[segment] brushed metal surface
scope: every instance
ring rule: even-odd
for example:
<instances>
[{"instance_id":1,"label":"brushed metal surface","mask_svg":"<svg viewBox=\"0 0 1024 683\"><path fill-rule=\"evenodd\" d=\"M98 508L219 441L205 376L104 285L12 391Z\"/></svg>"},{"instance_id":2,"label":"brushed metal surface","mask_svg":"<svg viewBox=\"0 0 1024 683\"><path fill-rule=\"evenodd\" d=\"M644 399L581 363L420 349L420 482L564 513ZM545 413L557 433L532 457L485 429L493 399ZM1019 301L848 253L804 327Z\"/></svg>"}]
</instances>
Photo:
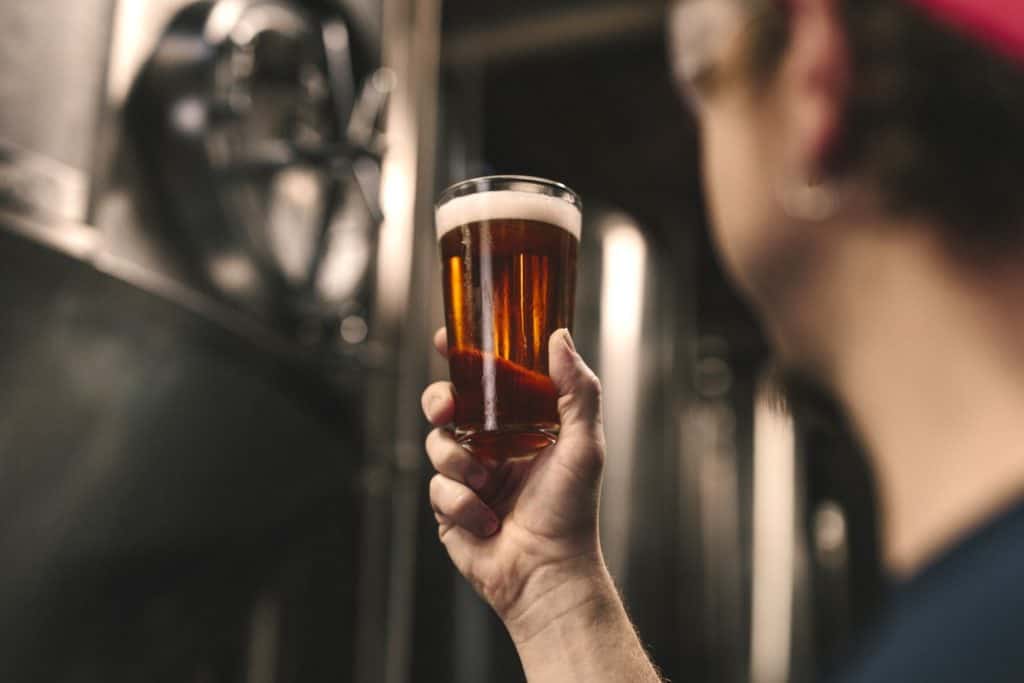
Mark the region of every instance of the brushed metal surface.
<instances>
[{"instance_id":1,"label":"brushed metal surface","mask_svg":"<svg viewBox=\"0 0 1024 683\"><path fill-rule=\"evenodd\" d=\"M356 471L360 449L359 407L334 390L322 369L275 358L191 312L10 231L0 230L0 383L0 591L0 681L238 681L261 604L271 599L284 624L276 648L276 680L345 680L351 661Z\"/></svg>"},{"instance_id":2,"label":"brushed metal surface","mask_svg":"<svg viewBox=\"0 0 1024 683\"><path fill-rule=\"evenodd\" d=\"M29 2L10 1L0 3L0 110L0 136L28 150L82 170L91 170L105 81L112 15L115 0L33 0Z\"/></svg>"}]
</instances>

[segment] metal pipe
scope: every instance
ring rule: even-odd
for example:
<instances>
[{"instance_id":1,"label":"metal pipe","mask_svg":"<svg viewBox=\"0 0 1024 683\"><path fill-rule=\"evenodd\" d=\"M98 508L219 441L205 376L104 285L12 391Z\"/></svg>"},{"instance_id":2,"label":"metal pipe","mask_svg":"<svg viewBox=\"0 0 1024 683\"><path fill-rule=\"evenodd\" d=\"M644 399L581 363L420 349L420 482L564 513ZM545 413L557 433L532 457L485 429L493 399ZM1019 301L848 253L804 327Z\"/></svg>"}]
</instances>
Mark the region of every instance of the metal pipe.
<instances>
[{"instance_id":1,"label":"metal pipe","mask_svg":"<svg viewBox=\"0 0 1024 683\"><path fill-rule=\"evenodd\" d=\"M383 0L382 67L394 75L386 122L386 150L382 162L381 206L384 218L379 239L375 307L370 325L372 345L387 351L371 379L367 398L368 488L364 516L359 625L355 681L401 683L409 681L417 534L419 512L422 423L416 398L426 380L429 346L429 307L412 299L414 292L431 292L435 270L434 233L431 227L435 167L441 22L441 0Z\"/></svg>"}]
</instances>

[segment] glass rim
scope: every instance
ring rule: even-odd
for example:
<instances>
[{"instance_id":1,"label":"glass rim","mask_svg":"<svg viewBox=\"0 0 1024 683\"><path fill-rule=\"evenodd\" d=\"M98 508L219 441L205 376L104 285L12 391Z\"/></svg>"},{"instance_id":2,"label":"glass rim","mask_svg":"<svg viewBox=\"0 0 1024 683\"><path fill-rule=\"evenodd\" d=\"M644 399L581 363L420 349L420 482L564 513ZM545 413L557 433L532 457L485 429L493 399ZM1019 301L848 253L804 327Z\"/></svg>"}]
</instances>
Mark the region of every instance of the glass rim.
<instances>
[{"instance_id":1,"label":"glass rim","mask_svg":"<svg viewBox=\"0 0 1024 683\"><path fill-rule=\"evenodd\" d=\"M440 195L434 206L435 210L457 198L470 195L496 191L517 191L548 196L563 200L582 213L582 201L576 192L563 183L540 177L521 175L500 174L471 178L460 181L446 188Z\"/></svg>"}]
</instances>

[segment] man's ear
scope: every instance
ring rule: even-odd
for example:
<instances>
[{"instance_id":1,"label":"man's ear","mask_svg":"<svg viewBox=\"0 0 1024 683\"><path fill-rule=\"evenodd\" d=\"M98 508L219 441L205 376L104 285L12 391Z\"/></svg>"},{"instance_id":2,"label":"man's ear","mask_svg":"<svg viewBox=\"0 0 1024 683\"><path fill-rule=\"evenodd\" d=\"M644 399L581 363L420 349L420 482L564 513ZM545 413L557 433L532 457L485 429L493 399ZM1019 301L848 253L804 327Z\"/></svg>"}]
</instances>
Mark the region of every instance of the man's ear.
<instances>
[{"instance_id":1,"label":"man's ear","mask_svg":"<svg viewBox=\"0 0 1024 683\"><path fill-rule=\"evenodd\" d=\"M793 160L809 179L826 174L841 150L843 134L843 115L849 94L852 69L847 37L840 15L839 0L789 0L785 3L789 16L789 42L778 73L786 139L791 148L790 153L797 156Z\"/></svg>"}]
</instances>

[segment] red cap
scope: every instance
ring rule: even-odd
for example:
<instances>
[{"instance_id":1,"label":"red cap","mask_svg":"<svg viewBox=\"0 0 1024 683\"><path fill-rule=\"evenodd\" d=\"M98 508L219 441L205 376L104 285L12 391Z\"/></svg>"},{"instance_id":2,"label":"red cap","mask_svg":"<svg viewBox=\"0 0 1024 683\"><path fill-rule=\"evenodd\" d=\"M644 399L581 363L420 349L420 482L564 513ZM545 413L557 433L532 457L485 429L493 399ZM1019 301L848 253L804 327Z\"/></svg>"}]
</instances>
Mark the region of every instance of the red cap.
<instances>
[{"instance_id":1,"label":"red cap","mask_svg":"<svg viewBox=\"0 0 1024 683\"><path fill-rule=\"evenodd\" d=\"M932 16L937 20L982 42L995 51L1024 65L1024 0L907 0Z\"/></svg>"}]
</instances>

